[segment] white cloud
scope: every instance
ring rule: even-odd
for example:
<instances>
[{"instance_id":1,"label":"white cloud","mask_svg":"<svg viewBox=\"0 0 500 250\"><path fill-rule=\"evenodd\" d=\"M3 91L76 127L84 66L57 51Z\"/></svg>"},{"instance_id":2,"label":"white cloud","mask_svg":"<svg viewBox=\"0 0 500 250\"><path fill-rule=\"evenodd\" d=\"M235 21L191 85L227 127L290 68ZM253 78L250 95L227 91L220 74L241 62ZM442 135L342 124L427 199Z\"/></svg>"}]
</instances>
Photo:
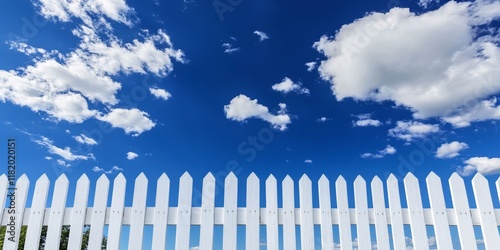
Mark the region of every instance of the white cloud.
<instances>
[{"instance_id":1,"label":"white cloud","mask_svg":"<svg viewBox=\"0 0 500 250\"><path fill-rule=\"evenodd\" d=\"M52 157L48 156L47 156L43 158L47 160L52 160Z\"/></svg>"},{"instance_id":2,"label":"white cloud","mask_svg":"<svg viewBox=\"0 0 500 250\"><path fill-rule=\"evenodd\" d=\"M386 148L383 149L378 151L379 152L374 154L372 153L365 153L361 154L361 157L364 158L382 158L387 155L391 155L396 153L397 150L392 146L391 145L387 145Z\"/></svg>"},{"instance_id":3,"label":"white cloud","mask_svg":"<svg viewBox=\"0 0 500 250\"><path fill-rule=\"evenodd\" d=\"M320 118L316 120L319 122L327 122L325 121L333 120L331 118L323 117Z\"/></svg>"},{"instance_id":4,"label":"white cloud","mask_svg":"<svg viewBox=\"0 0 500 250\"><path fill-rule=\"evenodd\" d=\"M468 148L468 144L467 144L463 142L454 141L450 143L446 143L442 144L437 150L436 153L436 157L439 158L453 158L459 155L459 151L463 150Z\"/></svg>"},{"instance_id":5,"label":"white cloud","mask_svg":"<svg viewBox=\"0 0 500 250\"><path fill-rule=\"evenodd\" d=\"M309 62L304 64L307 66L307 71L308 71L310 72L316 68L316 62Z\"/></svg>"},{"instance_id":6,"label":"white cloud","mask_svg":"<svg viewBox=\"0 0 500 250\"><path fill-rule=\"evenodd\" d=\"M320 76L331 83L332 90L337 100L352 98L357 100L394 101L397 105L409 108L417 120L436 116L455 125L466 126L470 121L493 119L500 119L499 105L491 102L491 96L500 93L500 49L498 45L500 40L497 29L488 27L492 20L500 18L500 10L498 1L479 0L474 2L448 2L438 9L421 14L410 13L409 9L393 8L387 13L371 13L364 17L344 26L332 37L323 36L313 46L326 57L319 67ZM478 117L474 112L477 108L485 111ZM490 100L488 109L484 107L486 100Z\"/></svg>"},{"instance_id":7,"label":"white cloud","mask_svg":"<svg viewBox=\"0 0 500 250\"><path fill-rule=\"evenodd\" d=\"M266 33L257 30L252 33L256 35L259 37L259 41L261 41L261 42L267 39L269 39L269 38Z\"/></svg>"},{"instance_id":8,"label":"white cloud","mask_svg":"<svg viewBox=\"0 0 500 250\"><path fill-rule=\"evenodd\" d=\"M132 160L138 157L138 154L134 152L127 152L127 158L128 160Z\"/></svg>"},{"instance_id":9,"label":"white cloud","mask_svg":"<svg viewBox=\"0 0 500 250\"><path fill-rule=\"evenodd\" d=\"M433 4L431 3L435 2L439 3L439 0L419 0L418 4L422 7L424 8L428 8L430 4Z\"/></svg>"},{"instance_id":10,"label":"white cloud","mask_svg":"<svg viewBox=\"0 0 500 250\"><path fill-rule=\"evenodd\" d=\"M461 175L466 176L471 175L476 172L478 172L484 175L500 173L500 158L477 157L473 157L463 162L468 165L466 165L457 169L457 172Z\"/></svg>"},{"instance_id":11,"label":"white cloud","mask_svg":"<svg viewBox=\"0 0 500 250\"><path fill-rule=\"evenodd\" d=\"M52 154L57 155L63 158L64 160L69 161L82 160L95 159L93 155L93 154L84 155L80 155L72 153L70 148L66 147L63 149L53 145L53 141L49 139L46 137L42 136L41 139L37 140L32 140L36 143L47 148L49 153Z\"/></svg>"},{"instance_id":12,"label":"white cloud","mask_svg":"<svg viewBox=\"0 0 500 250\"><path fill-rule=\"evenodd\" d=\"M122 171L123 171L123 169L118 167L119 166L113 166L111 169L107 170L104 169L97 166L94 166L92 169L92 171L97 172L101 172L107 174L111 174L115 172Z\"/></svg>"},{"instance_id":13,"label":"white cloud","mask_svg":"<svg viewBox=\"0 0 500 250\"><path fill-rule=\"evenodd\" d=\"M111 169L111 170L116 171L123 171L123 168L121 168L117 166L113 166Z\"/></svg>"},{"instance_id":14,"label":"white cloud","mask_svg":"<svg viewBox=\"0 0 500 250\"><path fill-rule=\"evenodd\" d=\"M133 109L126 109L116 108L107 114L97 118L103 121L109 122L113 127L121 128L125 130L125 133L130 134L133 136L137 136L144 132L152 129L156 124L148 118L148 113L139 110L135 108Z\"/></svg>"},{"instance_id":15,"label":"white cloud","mask_svg":"<svg viewBox=\"0 0 500 250\"><path fill-rule=\"evenodd\" d=\"M371 115L369 114L361 114L356 116L358 117L356 118L360 119L354 122L353 120L353 124L354 126L365 127L372 126L377 127L383 125L381 124L383 123L378 120L371 119Z\"/></svg>"},{"instance_id":16,"label":"white cloud","mask_svg":"<svg viewBox=\"0 0 500 250\"><path fill-rule=\"evenodd\" d=\"M238 47L235 48L231 43L223 43L222 46L224 49L224 53L231 54L240 50L240 48Z\"/></svg>"},{"instance_id":17,"label":"white cloud","mask_svg":"<svg viewBox=\"0 0 500 250\"><path fill-rule=\"evenodd\" d=\"M63 160L59 159L58 160L57 158L57 163L62 166L66 167L70 167L72 165L67 163Z\"/></svg>"},{"instance_id":18,"label":"white cloud","mask_svg":"<svg viewBox=\"0 0 500 250\"><path fill-rule=\"evenodd\" d=\"M157 88L149 88L151 94L155 96L158 99L168 100L172 95L170 93L163 89Z\"/></svg>"},{"instance_id":19,"label":"white cloud","mask_svg":"<svg viewBox=\"0 0 500 250\"><path fill-rule=\"evenodd\" d=\"M439 126L434 124L430 125L431 124L426 124L416 121L397 121L396 127L389 130L389 135L394 137L408 141L412 141L414 139L420 138L424 138L430 134L439 132Z\"/></svg>"},{"instance_id":20,"label":"white cloud","mask_svg":"<svg viewBox=\"0 0 500 250\"><path fill-rule=\"evenodd\" d=\"M276 91L284 93L295 92L301 94L309 94L309 90L306 88L302 87L300 83L294 83L290 78L286 77L279 83L277 83L272 86L272 89Z\"/></svg>"},{"instance_id":21,"label":"white cloud","mask_svg":"<svg viewBox=\"0 0 500 250\"><path fill-rule=\"evenodd\" d=\"M74 18L80 19L88 25L93 25L96 20L92 17L105 17L114 21L123 23L130 26L132 23L129 16L134 10L127 5L124 0L115 0L111 1L105 0L76 0L72 1L64 0L40 0L39 6L41 14L46 18L52 18L63 22L67 22ZM104 18L98 18L99 23L109 27L109 24Z\"/></svg>"},{"instance_id":22,"label":"white cloud","mask_svg":"<svg viewBox=\"0 0 500 250\"><path fill-rule=\"evenodd\" d=\"M94 145L98 144L97 143L94 139L90 138L83 134L82 134L78 136L74 136L73 138L78 142L82 144Z\"/></svg>"},{"instance_id":23,"label":"white cloud","mask_svg":"<svg viewBox=\"0 0 500 250\"><path fill-rule=\"evenodd\" d=\"M53 50L33 47L25 43L17 41L8 41L11 48L30 56L33 62L29 65L11 70L0 70L0 101L30 108L33 112L42 112L47 114L49 120L79 123L91 118L99 118L103 114L94 107L104 107L112 109L119 101L117 94L122 84L114 80L115 76L134 73L143 74L149 73L162 77L168 75L173 69L173 62L185 62L184 53L174 48L170 38L162 28L152 34L147 30L138 31L137 37L127 42L114 35L113 30L107 21L120 22L128 25L132 24L129 14L134 11L122 0L106 1L102 0L76 1L56 0L42 0L38 5L41 13L44 17L66 22L70 22L74 18L83 20L83 24L80 24L70 32L77 38L77 43L64 53Z\"/></svg>"},{"instance_id":24,"label":"white cloud","mask_svg":"<svg viewBox=\"0 0 500 250\"><path fill-rule=\"evenodd\" d=\"M310 164L314 163L313 162L311 159L307 159L303 162Z\"/></svg>"},{"instance_id":25,"label":"white cloud","mask_svg":"<svg viewBox=\"0 0 500 250\"><path fill-rule=\"evenodd\" d=\"M258 118L268 122L275 128L283 131L287 129L287 125L291 122L290 116L286 112L286 104L282 103L279 103L280 109L276 115L271 114L266 106L259 104L257 99L253 100L246 96L241 94L232 99L229 104L224 106L224 110L226 118L237 121L244 121L250 118Z\"/></svg>"},{"instance_id":26,"label":"white cloud","mask_svg":"<svg viewBox=\"0 0 500 250\"><path fill-rule=\"evenodd\" d=\"M65 132L68 134L70 134L70 130L66 129Z\"/></svg>"}]
</instances>

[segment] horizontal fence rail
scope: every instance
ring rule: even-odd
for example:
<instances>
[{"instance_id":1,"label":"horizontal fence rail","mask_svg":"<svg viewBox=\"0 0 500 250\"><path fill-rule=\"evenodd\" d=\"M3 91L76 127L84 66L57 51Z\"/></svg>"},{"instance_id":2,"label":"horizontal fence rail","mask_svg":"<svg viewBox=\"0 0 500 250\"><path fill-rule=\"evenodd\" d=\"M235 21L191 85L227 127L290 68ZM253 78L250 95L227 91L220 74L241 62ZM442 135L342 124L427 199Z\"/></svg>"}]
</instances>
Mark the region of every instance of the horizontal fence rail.
<instances>
[{"instance_id":1,"label":"horizontal fence rail","mask_svg":"<svg viewBox=\"0 0 500 250\"><path fill-rule=\"evenodd\" d=\"M42 175L36 182L30 209L25 207L30 183L25 174L16 181L15 198L15 233L5 235L3 249L17 249L21 225L27 225L25 249L38 249L42 227L47 226L45 249L59 249L62 226L70 226L68 249L81 249L84 227L89 224L90 230L88 250L100 249L105 226L107 226L107 249L120 249L121 227L130 226L127 249L142 249L145 224L153 227L151 245L153 249L166 249L166 240L175 241L175 249L190 250L190 226L200 226L199 249L214 249L214 226L223 226L222 250L237 250L237 226L245 226L245 249L256 250L262 245L260 226L265 226L265 249L305 250L314 249L320 245L321 249L391 249L406 249L410 243L416 249L429 249L427 226L433 226L436 249L453 249L450 226L457 226L460 249L474 250L478 249L474 226L480 226L485 249L498 249L500 242L499 230L500 222L500 210L493 207L492 195L487 179L479 173L471 180L476 208L470 208L464 180L454 172L448 181L453 208L446 208L441 179L432 172L425 178L430 208L423 208L421 191L417 178L410 172L404 179L404 191L407 207L402 207L398 180L391 174L385 183L378 177L373 178L370 184L371 197L368 197L366 180L359 176L354 180L354 207L349 207L346 181L342 176L338 177L332 188L329 181L324 175L318 180L317 190L313 190L311 180L304 174L298 182L298 191L294 182L288 175L281 183L281 201L282 207L278 207L278 182L272 174L265 180L263 192L259 178L253 172L246 181L246 207L238 207L238 178L231 172L224 181L224 207L215 207L216 180L212 174L207 174L203 180L201 196L201 207L193 207L193 180L188 173L182 175L179 182L177 207L169 206L170 180L165 173L157 180L155 206L147 208L148 180L142 173L135 179L132 206L125 207L126 178L120 173L113 181L113 189L110 194L110 181L104 174L96 182L93 207L88 207L90 181L86 175L82 175L77 182L73 207L66 207L69 182L64 173L55 182L50 208L46 205L50 183L46 175ZM9 210L10 192L6 175L1 175L0 182L0 201L8 205L0 215L1 226L8 226L12 221L12 214ZM167 239L167 226L175 226L175 239ZM409 243L405 235L404 225L409 225L412 237ZM351 225L355 225L356 235L355 247L352 238ZM319 207L313 207L313 195L319 202ZM261 195L265 196L265 207L260 206ZM295 207L296 190L299 198L299 207ZM332 197L336 198L337 207L331 207ZM500 194L500 179L496 184L497 194ZM315 235L314 226L319 226L320 235ZM300 226L300 233L296 234L296 226ZM111 194L111 206L107 203ZM373 207L367 207L370 200ZM375 243L370 235L374 233Z\"/></svg>"}]
</instances>

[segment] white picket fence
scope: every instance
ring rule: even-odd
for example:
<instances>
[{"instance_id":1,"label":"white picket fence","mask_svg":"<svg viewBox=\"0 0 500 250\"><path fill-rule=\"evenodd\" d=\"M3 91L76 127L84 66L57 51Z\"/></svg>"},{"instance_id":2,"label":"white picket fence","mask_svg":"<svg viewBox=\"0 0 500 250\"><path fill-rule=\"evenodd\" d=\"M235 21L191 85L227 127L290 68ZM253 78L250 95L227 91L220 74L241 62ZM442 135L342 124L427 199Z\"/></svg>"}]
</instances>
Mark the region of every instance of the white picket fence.
<instances>
[{"instance_id":1,"label":"white picket fence","mask_svg":"<svg viewBox=\"0 0 500 250\"><path fill-rule=\"evenodd\" d=\"M369 209L366 182L359 176L354 182L354 208L349 207L346 181L342 176L338 177L334 187L337 207L332 209L330 181L323 175L318 182L318 189L313 191L311 180L305 175L298 181L299 207L295 207L294 181L288 176L282 181L282 207L278 208L277 180L271 175L265 180L265 207L260 206L260 180L253 173L246 180L246 207L237 207L238 180L232 172L224 180L224 207L215 207L216 180L211 173L203 179L201 207L192 207L193 180L187 172L180 179L178 194L178 207L169 207L170 181L166 174L161 175L156 184L156 201L154 207L146 207L148 179L141 173L135 180L132 207L124 207L126 184L126 178L120 174L114 179L111 204L108 208L109 179L103 174L96 183L93 207L88 207L90 181L86 175L81 176L77 182L73 207L65 207L69 182L64 174L56 180L50 208L46 208L46 204L50 182L45 174L36 181L31 208L25 208L30 183L26 175L21 176L16 182L16 225L27 225L25 249L38 249L42 225L48 225L45 249L58 249L62 225L70 225L69 249L80 250L84 225L91 226L88 250L100 250L104 225L108 226L107 249L120 249L120 238L122 225L130 225L127 249L142 249L145 225L152 225L152 249L166 249L167 225L176 225L175 240L175 250L189 250L191 225L200 225L199 249L205 250L214 249L214 225L223 225L222 250L237 250L237 225L246 225L245 250L256 250L260 248L260 226L266 225L266 248L273 250L281 249L288 250L302 249L311 250L319 245L314 242L319 239L322 249L353 249L351 225L356 225L357 249L372 249L374 243L370 234L374 231L377 249L407 249L403 225L410 225L413 248L419 250L429 249L426 226L430 225L434 227L437 248L441 250L453 249L450 226L457 226L460 248L468 250L478 250L473 226L480 226L486 249L500 249L500 238L498 228L500 224L500 209L494 209L488 180L479 173L472 179L472 184L476 208L470 208L463 179L454 173L449 180L453 208L446 208L441 180L432 172L426 179L430 208L423 208L419 182L410 172L404 179L404 188L408 207L402 209L398 179L392 174L386 181L386 191L382 179L375 177L371 182L371 198L373 207ZM3 249L16 249L18 244L7 240L6 236ZM0 190L7 190L7 177L3 174L0 178ZM5 208L1 218L2 226L7 224L9 217ZM319 208L313 208L312 194L318 195ZM296 245L296 226L300 226L300 247ZM0 192L0 201L5 204L7 192ZM320 226L320 235L314 235L314 225ZM500 178L496 183L497 194L500 194ZM333 233L333 228L338 229L338 234ZM374 225L375 230L370 230L370 225ZM282 226L282 237L278 235ZM15 235L19 236L19 226ZM334 239L334 235L339 235L339 239ZM390 224L391 237L388 229Z\"/></svg>"}]
</instances>

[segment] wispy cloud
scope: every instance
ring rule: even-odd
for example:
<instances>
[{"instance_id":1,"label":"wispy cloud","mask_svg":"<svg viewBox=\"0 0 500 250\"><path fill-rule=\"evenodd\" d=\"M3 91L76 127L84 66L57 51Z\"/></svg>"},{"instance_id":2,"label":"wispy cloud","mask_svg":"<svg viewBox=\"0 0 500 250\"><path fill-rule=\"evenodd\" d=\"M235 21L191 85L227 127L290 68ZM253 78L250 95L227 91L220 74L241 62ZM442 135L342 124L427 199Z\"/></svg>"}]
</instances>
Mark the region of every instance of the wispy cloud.
<instances>
[{"instance_id":1,"label":"wispy cloud","mask_svg":"<svg viewBox=\"0 0 500 250\"><path fill-rule=\"evenodd\" d=\"M365 153L361 154L361 157L364 158L382 158L387 155L391 155L396 153L396 149L390 145L387 145L386 148L383 149L378 151L378 153Z\"/></svg>"},{"instance_id":2,"label":"wispy cloud","mask_svg":"<svg viewBox=\"0 0 500 250\"><path fill-rule=\"evenodd\" d=\"M254 34L258 36L259 40L259 41L263 42L262 41L269 39L269 38L266 33L257 30L253 32Z\"/></svg>"}]
</instances>

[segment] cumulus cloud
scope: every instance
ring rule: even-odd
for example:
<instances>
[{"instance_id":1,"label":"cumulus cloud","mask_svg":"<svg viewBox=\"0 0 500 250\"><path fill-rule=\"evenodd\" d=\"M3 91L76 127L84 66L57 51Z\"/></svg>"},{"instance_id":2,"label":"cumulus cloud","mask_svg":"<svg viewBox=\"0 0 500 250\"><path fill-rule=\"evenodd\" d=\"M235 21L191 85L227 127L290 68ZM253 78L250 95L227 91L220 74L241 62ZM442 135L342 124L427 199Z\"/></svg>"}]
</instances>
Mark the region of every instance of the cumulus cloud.
<instances>
[{"instance_id":1,"label":"cumulus cloud","mask_svg":"<svg viewBox=\"0 0 500 250\"><path fill-rule=\"evenodd\" d=\"M121 89L122 83L112 79L117 76L135 73L140 74L150 73L160 77L168 75L173 69L174 61L185 63L183 51L174 48L170 38L164 30L160 29L155 32L140 30L135 38L130 41L124 41L114 34L109 21L132 25L130 14L134 11L122 0L109 1L97 0L84 1L48 0L42 0L37 5L42 16L63 22L82 20L70 32L77 39L77 43L63 53L56 50L37 48L23 42L15 41L8 41L11 48L32 57L32 61L29 65L11 70L0 70L0 101L30 108L33 112L42 112L48 115L47 119L55 121L67 121L71 123L80 123L91 118L100 118L102 114L98 107L112 108L120 101L117 97L117 92ZM158 93L164 98L166 93Z\"/></svg>"},{"instance_id":2,"label":"cumulus cloud","mask_svg":"<svg viewBox=\"0 0 500 250\"><path fill-rule=\"evenodd\" d=\"M171 94L167 91L163 89L157 88L149 88L151 94L157 98L158 99L168 100L171 96Z\"/></svg>"},{"instance_id":3,"label":"cumulus cloud","mask_svg":"<svg viewBox=\"0 0 500 250\"><path fill-rule=\"evenodd\" d=\"M48 156L47 156L43 158L47 160L52 160L52 157Z\"/></svg>"},{"instance_id":4,"label":"cumulus cloud","mask_svg":"<svg viewBox=\"0 0 500 250\"><path fill-rule=\"evenodd\" d=\"M484 175L495 174L496 174L500 173L500 158L477 157L473 157L463 162L468 165L466 165L457 169L457 171L460 175L467 176L474 174L476 172L478 172Z\"/></svg>"},{"instance_id":5,"label":"cumulus cloud","mask_svg":"<svg viewBox=\"0 0 500 250\"><path fill-rule=\"evenodd\" d=\"M37 4L43 17L50 19L51 18L59 21L66 22L70 21L73 18L78 18L88 25L94 25L98 20L98 24L103 24L109 27L109 23L103 18L95 20L94 16L102 16L112 20L118 22L131 26L132 22L130 19L130 15L135 11L128 6L124 0L116 0L112 1L102 0L78 0L74 1L62 0L39 0L41 1Z\"/></svg>"},{"instance_id":6,"label":"cumulus cloud","mask_svg":"<svg viewBox=\"0 0 500 250\"><path fill-rule=\"evenodd\" d=\"M137 136L144 132L152 129L156 124L149 119L149 114L136 108L132 109L128 109L116 108L107 114L103 116L97 118L101 120L110 123L114 127L124 129L126 134L132 134L132 136Z\"/></svg>"},{"instance_id":7,"label":"cumulus cloud","mask_svg":"<svg viewBox=\"0 0 500 250\"><path fill-rule=\"evenodd\" d=\"M72 165L70 164L69 164L63 160L61 159L57 159L56 162L60 165L65 167L69 167Z\"/></svg>"},{"instance_id":8,"label":"cumulus cloud","mask_svg":"<svg viewBox=\"0 0 500 250\"><path fill-rule=\"evenodd\" d=\"M53 144L54 142L48 138L43 136L40 137L42 138L33 140L36 143L48 149L49 154L57 155L61 157L65 160L67 161L84 160L95 159L95 157L91 153L87 155L81 155L75 154L71 151L70 147L60 148L56 146Z\"/></svg>"},{"instance_id":9,"label":"cumulus cloud","mask_svg":"<svg viewBox=\"0 0 500 250\"><path fill-rule=\"evenodd\" d=\"M453 158L459 155L459 151L463 150L468 148L468 144L467 144L463 142L454 141L450 143L446 143L442 144L437 150L436 153L436 157L439 158Z\"/></svg>"},{"instance_id":10,"label":"cumulus cloud","mask_svg":"<svg viewBox=\"0 0 500 250\"><path fill-rule=\"evenodd\" d=\"M304 162L310 164L314 162L310 159L306 159Z\"/></svg>"},{"instance_id":11,"label":"cumulus cloud","mask_svg":"<svg viewBox=\"0 0 500 250\"><path fill-rule=\"evenodd\" d=\"M322 78L330 82L332 90L337 100L352 98L357 100L392 101L398 105L409 108L413 113L414 118L421 119L432 117L438 117L457 126L466 126L473 121L492 119L500 119L500 108L491 97L500 93L500 47L500 37L496 28L490 26L493 20L498 20L500 16L499 1L479 0L474 2L448 2L436 10L419 14L411 13L409 9L395 8L386 13L371 13L349 24L345 25L332 37L323 36L313 46L327 58L321 62L318 70ZM476 110L482 111L479 115Z\"/></svg>"},{"instance_id":12,"label":"cumulus cloud","mask_svg":"<svg viewBox=\"0 0 500 250\"><path fill-rule=\"evenodd\" d=\"M389 130L389 134L390 136L409 141L420 138L424 138L430 134L439 132L440 130L438 125L432 124L426 124L416 121L397 121L396 127Z\"/></svg>"},{"instance_id":13,"label":"cumulus cloud","mask_svg":"<svg viewBox=\"0 0 500 250\"><path fill-rule=\"evenodd\" d=\"M231 54L240 50L240 48L238 47L232 47L234 46L230 43L223 43L222 46L224 49L224 53Z\"/></svg>"},{"instance_id":14,"label":"cumulus cloud","mask_svg":"<svg viewBox=\"0 0 500 250\"><path fill-rule=\"evenodd\" d=\"M307 66L307 71L311 72L313 70L316 68L316 62L308 62L304 64Z\"/></svg>"},{"instance_id":15,"label":"cumulus cloud","mask_svg":"<svg viewBox=\"0 0 500 250\"><path fill-rule=\"evenodd\" d=\"M232 99L229 104L224 106L224 110L226 118L237 121L244 121L250 118L258 118L268 122L275 128L283 131L287 129L287 125L291 123L290 116L286 112L286 104L282 103L279 104L280 109L276 115L271 114L266 106L259 104L257 99L252 100L245 95L241 94Z\"/></svg>"},{"instance_id":16,"label":"cumulus cloud","mask_svg":"<svg viewBox=\"0 0 500 250\"><path fill-rule=\"evenodd\" d=\"M272 86L272 89L276 91L284 93L295 92L301 94L309 94L309 90L306 88L302 87L300 83L294 83L290 78L286 77L279 83L277 83Z\"/></svg>"},{"instance_id":17,"label":"cumulus cloud","mask_svg":"<svg viewBox=\"0 0 500 250\"><path fill-rule=\"evenodd\" d=\"M422 7L424 8L428 8L433 2L439 3L439 0L419 0L418 4Z\"/></svg>"},{"instance_id":18,"label":"cumulus cloud","mask_svg":"<svg viewBox=\"0 0 500 250\"><path fill-rule=\"evenodd\" d=\"M100 167L96 166L95 165L92 169L93 172L101 172L107 174L111 174L115 172L123 171L123 169L118 167L119 166L114 166L110 169L106 170Z\"/></svg>"},{"instance_id":19,"label":"cumulus cloud","mask_svg":"<svg viewBox=\"0 0 500 250\"><path fill-rule=\"evenodd\" d=\"M316 120L319 122L325 122L331 120L331 118L323 117L320 118Z\"/></svg>"},{"instance_id":20,"label":"cumulus cloud","mask_svg":"<svg viewBox=\"0 0 500 250\"><path fill-rule=\"evenodd\" d=\"M353 121L353 125L355 126L364 127L372 126L377 127L382 125L382 122L378 121L380 120L371 119L371 114L361 114L356 116L359 120L355 121Z\"/></svg>"},{"instance_id":21,"label":"cumulus cloud","mask_svg":"<svg viewBox=\"0 0 500 250\"><path fill-rule=\"evenodd\" d=\"M138 157L139 155L137 153L133 152L127 152L127 158L128 160L132 160Z\"/></svg>"},{"instance_id":22,"label":"cumulus cloud","mask_svg":"<svg viewBox=\"0 0 500 250\"><path fill-rule=\"evenodd\" d=\"M260 42L261 40L261 42L267 39L269 39L269 38L266 33L257 30L252 33L256 35L257 35L259 39Z\"/></svg>"},{"instance_id":23,"label":"cumulus cloud","mask_svg":"<svg viewBox=\"0 0 500 250\"><path fill-rule=\"evenodd\" d=\"M391 145L387 145L386 148L383 149L378 151L378 153L365 153L361 154L361 157L364 158L382 158L387 155L391 155L396 153L396 149L392 146Z\"/></svg>"},{"instance_id":24,"label":"cumulus cloud","mask_svg":"<svg viewBox=\"0 0 500 250\"><path fill-rule=\"evenodd\" d=\"M76 141L82 144L95 145L98 143L93 139L83 134L81 134L77 136L72 137L76 140Z\"/></svg>"}]
</instances>

